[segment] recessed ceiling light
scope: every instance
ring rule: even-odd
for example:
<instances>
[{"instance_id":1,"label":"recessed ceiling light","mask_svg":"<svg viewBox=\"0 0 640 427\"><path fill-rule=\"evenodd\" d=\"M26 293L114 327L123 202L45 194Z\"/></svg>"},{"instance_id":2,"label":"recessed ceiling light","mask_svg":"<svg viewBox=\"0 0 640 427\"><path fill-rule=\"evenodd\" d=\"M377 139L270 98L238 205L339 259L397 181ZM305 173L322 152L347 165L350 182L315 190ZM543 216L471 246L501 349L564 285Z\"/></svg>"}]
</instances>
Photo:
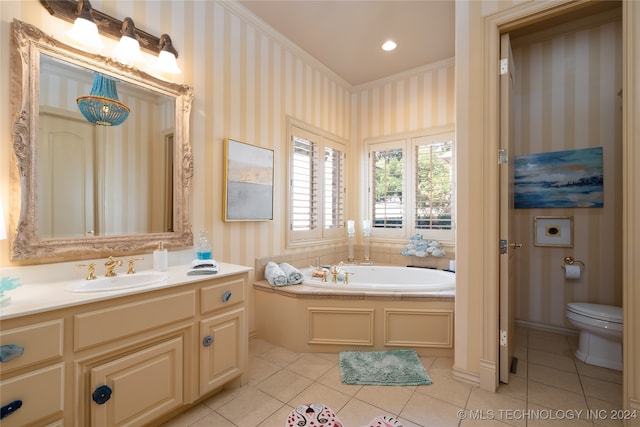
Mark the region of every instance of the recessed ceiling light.
<instances>
[{"instance_id":1,"label":"recessed ceiling light","mask_svg":"<svg viewBox=\"0 0 640 427\"><path fill-rule=\"evenodd\" d=\"M388 40L382 44L382 49L386 51L390 51L394 50L397 46L397 45L394 41L390 40Z\"/></svg>"}]
</instances>

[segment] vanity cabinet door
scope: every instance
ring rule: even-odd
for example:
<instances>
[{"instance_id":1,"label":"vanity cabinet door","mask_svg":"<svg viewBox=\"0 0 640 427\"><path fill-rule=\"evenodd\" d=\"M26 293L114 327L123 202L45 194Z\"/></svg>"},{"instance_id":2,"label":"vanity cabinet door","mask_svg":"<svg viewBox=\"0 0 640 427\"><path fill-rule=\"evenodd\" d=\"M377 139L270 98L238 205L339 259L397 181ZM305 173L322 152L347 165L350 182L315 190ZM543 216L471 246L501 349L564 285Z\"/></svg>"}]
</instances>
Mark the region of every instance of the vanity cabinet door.
<instances>
[{"instance_id":1,"label":"vanity cabinet door","mask_svg":"<svg viewBox=\"0 0 640 427\"><path fill-rule=\"evenodd\" d=\"M145 425L159 416L183 404L183 337L179 336L95 367L90 372L90 394L87 398L90 406L91 425L95 427L105 427Z\"/></svg>"},{"instance_id":2,"label":"vanity cabinet door","mask_svg":"<svg viewBox=\"0 0 640 427\"><path fill-rule=\"evenodd\" d=\"M219 315L203 319L200 323L200 344L201 348L200 355L200 392L201 396L214 389L239 376L244 372L247 341L245 332L245 310L243 306L230 311L226 311Z\"/></svg>"}]
</instances>

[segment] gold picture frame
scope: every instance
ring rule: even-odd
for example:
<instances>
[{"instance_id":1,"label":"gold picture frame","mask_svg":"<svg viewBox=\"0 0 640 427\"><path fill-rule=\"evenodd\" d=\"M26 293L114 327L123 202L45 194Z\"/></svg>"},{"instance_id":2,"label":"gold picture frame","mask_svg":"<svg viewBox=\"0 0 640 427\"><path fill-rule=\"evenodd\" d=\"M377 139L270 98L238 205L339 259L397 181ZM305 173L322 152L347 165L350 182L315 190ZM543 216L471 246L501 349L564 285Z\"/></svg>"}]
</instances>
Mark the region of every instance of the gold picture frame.
<instances>
[{"instance_id":1,"label":"gold picture frame","mask_svg":"<svg viewBox=\"0 0 640 427\"><path fill-rule=\"evenodd\" d=\"M573 247L573 216L536 216L534 219L534 242L535 246L562 247Z\"/></svg>"},{"instance_id":2,"label":"gold picture frame","mask_svg":"<svg viewBox=\"0 0 640 427\"><path fill-rule=\"evenodd\" d=\"M224 171L224 192L223 217L225 221L264 221L273 220L273 203L274 151L270 149L264 148L227 138L224 147L225 166Z\"/></svg>"}]
</instances>

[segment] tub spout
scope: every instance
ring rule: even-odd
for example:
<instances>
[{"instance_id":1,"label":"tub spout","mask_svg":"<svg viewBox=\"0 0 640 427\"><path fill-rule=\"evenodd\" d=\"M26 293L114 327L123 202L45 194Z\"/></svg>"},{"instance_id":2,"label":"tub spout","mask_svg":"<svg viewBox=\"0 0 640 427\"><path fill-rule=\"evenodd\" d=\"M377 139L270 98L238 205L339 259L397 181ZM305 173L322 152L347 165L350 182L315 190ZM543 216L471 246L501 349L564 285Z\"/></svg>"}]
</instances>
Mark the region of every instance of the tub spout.
<instances>
[{"instance_id":1,"label":"tub spout","mask_svg":"<svg viewBox=\"0 0 640 427\"><path fill-rule=\"evenodd\" d=\"M332 283L337 283L338 274L339 274L343 266L343 262L341 261L339 264L335 265L331 268L332 279Z\"/></svg>"}]
</instances>

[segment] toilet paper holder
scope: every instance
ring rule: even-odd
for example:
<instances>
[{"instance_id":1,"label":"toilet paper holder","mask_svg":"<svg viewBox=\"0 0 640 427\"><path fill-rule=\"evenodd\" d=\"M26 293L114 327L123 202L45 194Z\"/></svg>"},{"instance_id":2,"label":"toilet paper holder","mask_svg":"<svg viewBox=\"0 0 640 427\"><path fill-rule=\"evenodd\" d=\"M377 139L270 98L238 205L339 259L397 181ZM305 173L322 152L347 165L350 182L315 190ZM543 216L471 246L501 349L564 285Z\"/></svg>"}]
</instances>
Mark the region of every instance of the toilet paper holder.
<instances>
[{"instance_id":1,"label":"toilet paper holder","mask_svg":"<svg viewBox=\"0 0 640 427\"><path fill-rule=\"evenodd\" d=\"M562 269L565 270L565 265L571 265L578 264L580 267L580 271L583 271L585 268L585 263L579 260L576 260L572 257L565 257L564 260L564 265L561 266Z\"/></svg>"}]
</instances>

